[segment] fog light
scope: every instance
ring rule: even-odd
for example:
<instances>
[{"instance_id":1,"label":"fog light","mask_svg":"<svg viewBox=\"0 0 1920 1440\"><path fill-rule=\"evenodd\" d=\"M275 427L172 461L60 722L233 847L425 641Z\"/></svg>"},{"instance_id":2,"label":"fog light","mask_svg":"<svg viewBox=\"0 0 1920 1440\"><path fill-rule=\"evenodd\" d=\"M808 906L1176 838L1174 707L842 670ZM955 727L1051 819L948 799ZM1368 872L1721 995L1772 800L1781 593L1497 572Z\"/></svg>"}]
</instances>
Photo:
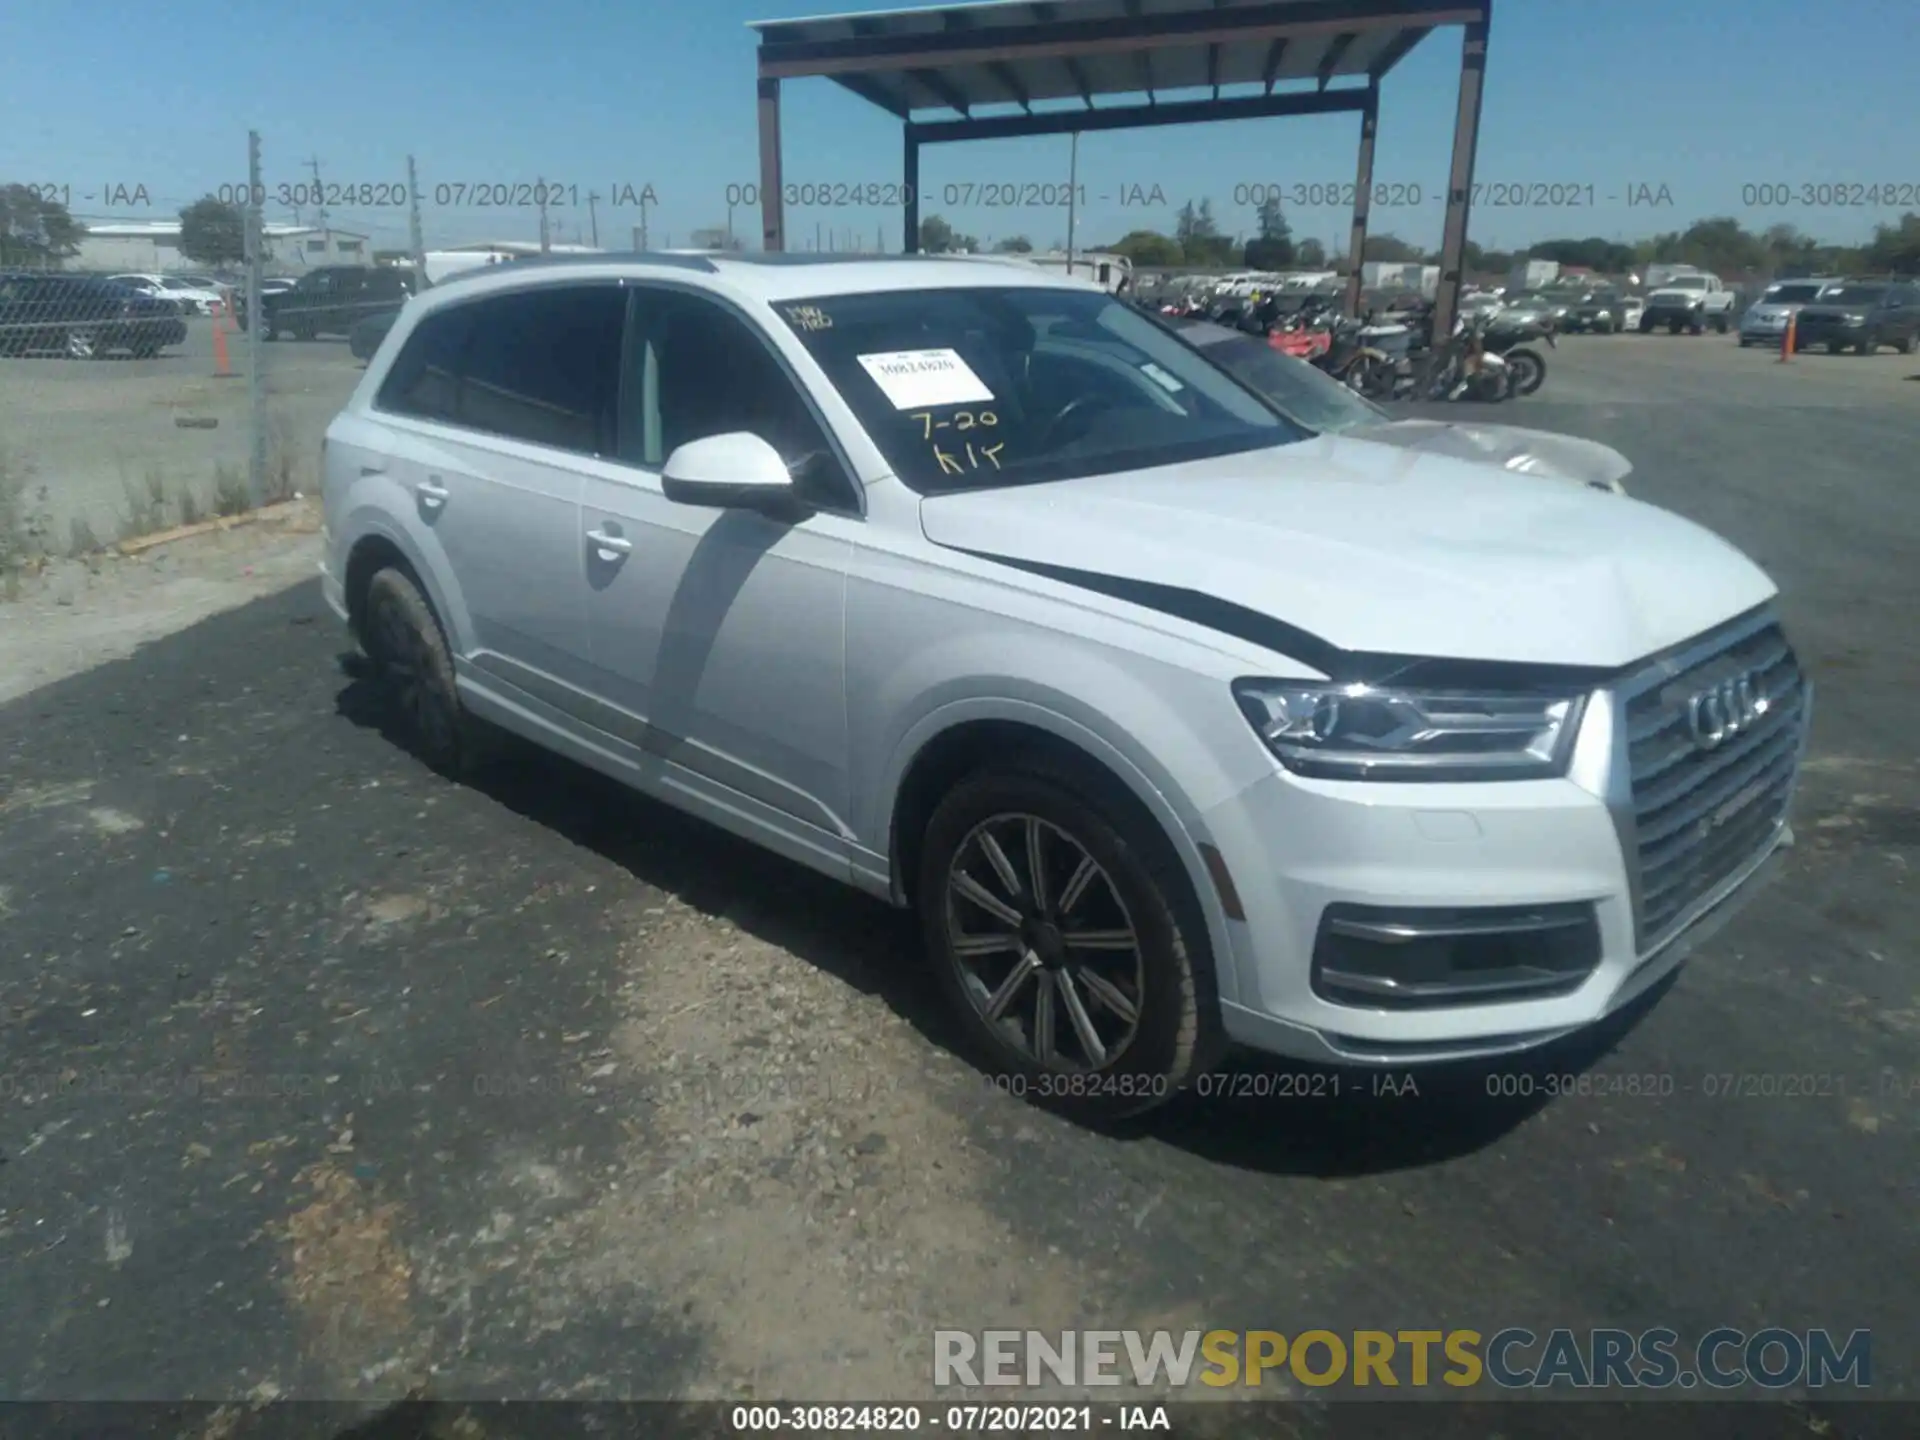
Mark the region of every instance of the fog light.
<instances>
[{"instance_id":1,"label":"fog light","mask_svg":"<svg viewBox=\"0 0 1920 1440\"><path fill-rule=\"evenodd\" d=\"M1313 957L1312 983L1315 993L1331 1003L1380 1009L1403 1009L1514 1002L1550 998L1577 990L1600 962L1601 946L1595 907L1585 902L1526 907L1419 909L1334 905L1324 911Z\"/></svg>"}]
</instances>

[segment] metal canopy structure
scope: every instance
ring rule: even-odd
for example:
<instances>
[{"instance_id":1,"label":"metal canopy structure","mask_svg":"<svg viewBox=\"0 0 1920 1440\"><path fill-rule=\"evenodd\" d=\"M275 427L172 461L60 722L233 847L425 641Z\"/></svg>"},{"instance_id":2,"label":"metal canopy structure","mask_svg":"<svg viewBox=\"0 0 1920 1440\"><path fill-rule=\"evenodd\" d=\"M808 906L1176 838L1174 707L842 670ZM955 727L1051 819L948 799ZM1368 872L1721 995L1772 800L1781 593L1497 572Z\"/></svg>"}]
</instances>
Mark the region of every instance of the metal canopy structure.
<instances>
[{"instance_id":1,"label":"metal canopy structure","mask_svg":"<svg viewBox=\"0 0 1920 1440\"><path fill-rule=\"evenodd\" d=\"M1449 327L1456 310L1471 193L1491 0L996 0L986 3L757 23L760 187L765 249L784 249L784 188L780 117L782 80L826 77L903 122L904 249L919 249L919 147L930 144L1312 114L1357 113L1361 119L1348 285L1348 308L1358 308L1381 80L1438 27L1464 26L1462 67L1435 319Z\"/></svg>"}]
</instances>

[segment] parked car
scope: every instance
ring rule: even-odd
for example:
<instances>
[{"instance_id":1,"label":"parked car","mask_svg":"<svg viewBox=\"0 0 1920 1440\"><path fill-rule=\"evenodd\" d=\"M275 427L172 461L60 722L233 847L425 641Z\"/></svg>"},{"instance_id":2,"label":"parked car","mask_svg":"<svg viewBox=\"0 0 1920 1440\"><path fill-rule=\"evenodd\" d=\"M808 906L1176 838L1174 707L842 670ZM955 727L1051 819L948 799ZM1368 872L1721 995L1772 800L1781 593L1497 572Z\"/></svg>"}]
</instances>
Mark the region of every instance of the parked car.
<instances>
[{"instance_id":1,"label":"parked car","mask_svg":"<svg viewBox=\"0 0 1920 1440\"><path fill-rule=\"evenodd\" d=\"M185 342L187 326L175 301L144 295L123 284L102 278L43 272L0 272L0 355L19 355L37 351L57 351L75 359L95 359L120 349L142 359L156 356L164 348Z\"/></svg>"},{"instance_id":2,"label":"parked car","mask_svg":"<svg viewBox=\"0 0 1920 1440\"><path fill-rule=\"evenodd\" d=\"M1174 321L1171 329L1307 430L1498 465L1516 473L1568 480L1620 495L1633 466L1619 451L1589 440L1514 426L1396 418L1314 365L1282 353L1264 341L1205 321Z\"/></svg>"},{"instance_id":3,"label":"parked car","mask_svg":"<svg viewBox=\"0 0 1920 1440\"><path fill-rule=\"evenodd\" d=\"M1624 332L1639 330L1644 310L1644 302L1642 298L1634 295L1622 295L1621 301L1619 329Z\"/></svg>"},{"instance_id":4,"label":"parked car","mask_svg":"<svg viewBox=\"0 0 1920 1440\"><path fill-rule=\"evenodd\" d=\"M1912 353L1920 330L1920 286L1911 281L1846 279L1826 287L1817 298L1801 306L1797 316L1796 344L1800 349L1824 345L1831 354L1850 349L1862 355L1874 354L1882 345L1891 345L1904 354Z\"/></svg>"},{"instance_id":5,"label":"parked car","mask_svg":"<svg viewBox=\"0 0 1920 1440\"><path fill-rule=\"evenodd\" d=\"M1710 325L1721 334L1729 330L1736 297L1716 276L1701 271L1671 276L1647 297L1638 327L1644 334L1665 326L1674 335L1686 331L1699 335Z\"/></svg>"},{"instance_id":6,"label":"parked car","mask_svg":"<svg viewBox=\"0 0 1920 1440\"><path fill-rule=\"evenodd\" d=\"M294 288L297 282L293 277L266 277L259 283L262 295L278 293ZM236 286L236 295L245 295L245 286Z\"/></svg>"},{"instance_id":7,"label":"parked car","mask_svg":"<svg viewBox=\"0 0 1920 1440\"><path fill-rule=\"evenodd\" d=\"M1499 313L1504 320L1516 325L1540 325L1558 329L1557 315L1562 309L1562 303L1539 291L1519 291L1507 297Z\"/></svg>"},{"instance_id":8,"label":"parked car","mask_svg":"<svg viewBox=\"0 0 1920 1440\"><path fill-rule=\"evenodd\" d=\"M1656 985L1763 881L1786 827L1810 700L1766 575L1721 538L1661 508L1418 449L1309 432L1171 332L1098 288L1028 267L932 257L867 260L773 254L533 261L452 278L411 300L324 440L324 595L367 653L366 674L422 757L453 775L483 765L503 729L916 914L932 965L969 1047L1011 1092L1084 1118L1150 1109L1210 1070L1230 1043L1328 1062L1405 1066L1525 1050L1596 1022Z\"/></svg>"},{"instance_id":9,"label":"parked car","mask_svg":"<svg viewBox=\"0 0 1920 1440\"><path fill-rule=\"evenodd\" d=\"M180 313L187 315L210 315L223 298L217 285L203 286L192 282L186 277L157 274L132 273L109 276L110 280L128 286L149 297L169 300L175 303Z\"/></svg>"},{"instance_id":10,"label":"parked car","mask_svg":"<svg viewBox=\"0 0 1920 1440\"><path fill-rule=\"evenodd\" d=\"M261 293L262 329L267 340L277 340L283 332L298 340L309 340L321 335L350 335L356 325L369 315L392 309L414 291L412 272L396 267L342 266L317 268L303 275L293 286L282 291ZM241 327L251 328L243 296L236 313Z\"/></svg>"},{"instance_id":11,"label":"parked car","mask_svg":"<svg viewBox=\"0 0 1920 1440\"><path fill-rule=\"evenodd\" d=\"M1774 282L1766 287L1762 294L1741 316L1738 329L1739 344L1743 347L1755 343L1769 344L1776 347L1781 344L1790 319L1805 305L1816 299L1825 288L1838 282L1836 278L1807 278Z\"/></svg>"},{"instance_id":12,"label":"parked car","mask_svg":"<svg viewBox=\"0 0 1920 1440\"><path fill-rule=\"evenodd\" d=\"M354 358L363 361L370 361L389 332L401 311L397 307L390 310L374 313L361 320L349 335L349 351Z\"/></svg>"},{"instance_id":13,"label":"parked car","mask_svg":"<svg viewBox=\"0 0 1920 1440\"><path fill-rule=\"evenodd\" d=\"M1558 328L1566 332L1615 333L1624 328L1626 301L1621 292L1607 287L1581 293L1569 306Z\"/></svg>"}]
</instances>

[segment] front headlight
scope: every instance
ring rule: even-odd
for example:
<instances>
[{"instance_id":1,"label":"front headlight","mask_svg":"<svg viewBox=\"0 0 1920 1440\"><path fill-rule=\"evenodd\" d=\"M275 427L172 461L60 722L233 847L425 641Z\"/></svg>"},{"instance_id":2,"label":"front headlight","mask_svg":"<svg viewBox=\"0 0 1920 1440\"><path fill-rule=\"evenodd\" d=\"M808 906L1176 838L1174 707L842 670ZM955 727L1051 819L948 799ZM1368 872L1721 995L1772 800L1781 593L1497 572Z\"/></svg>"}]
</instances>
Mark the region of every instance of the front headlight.
<instances>
[{"instance_id":1,"label":"front headlight","mask_svg":"<svg viewBox=\"0 0 1920 1440\"><path fill-rule=\"evenodd\" d=\"M1865 322L1865 316L1849 314L1844 319L1844 324L1848 326L1862 326Z\"/></svg>"},{"instance_id":2,"label":"front headlight","mask_svg":"<svg viewBox=\"0 0 1920 1440\"><path fill-rule=\"evenodd\" d=\"M1337 682L1242 679L1232 687L1241 710L1279 761L1295 774L1324 779L1450 782L1557 777L1565 772L1586 697L1581 693L1511 692L1396 688Z\"/></svg>"}]
</instances>

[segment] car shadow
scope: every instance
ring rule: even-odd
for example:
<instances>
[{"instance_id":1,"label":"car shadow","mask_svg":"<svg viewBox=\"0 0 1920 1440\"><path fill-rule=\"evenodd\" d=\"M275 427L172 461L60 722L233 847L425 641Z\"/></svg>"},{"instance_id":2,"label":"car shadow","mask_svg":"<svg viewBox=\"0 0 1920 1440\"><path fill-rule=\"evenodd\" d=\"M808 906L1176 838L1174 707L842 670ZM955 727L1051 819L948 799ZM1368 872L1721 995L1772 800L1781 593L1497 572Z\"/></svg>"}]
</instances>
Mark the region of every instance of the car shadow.
<instances>
[{"instance_id":1,"label":"car shadow","mask_svg":"<svg viewBox=\"0 0 1920 1440\"><path fill-rule=\"evenodd\" d=\"M1493 1144L1562 1095L1580 1090L1579 1078L1613 1049L1672 983L1670 978L1602 1024L1521 1056L1412 1068L1338 1067L1234 1053L1220 1073L1172 1103L1141 1119L1087 1127L1119 1143L1165 1144L1212 1163L1263 1173L1340 1178L1415 1168L1461 1157ZM964 1059L965 1051L921 950L916 924L906 913L634 791L608 785L595 771L511 736L502 759L468 782L471 788L707 916L720 918L880 1001L932 1045ZM349 682L335 697L341 717L408 749L400 720L356 654L340 657Z\"/></svg>"}]
</instances>

